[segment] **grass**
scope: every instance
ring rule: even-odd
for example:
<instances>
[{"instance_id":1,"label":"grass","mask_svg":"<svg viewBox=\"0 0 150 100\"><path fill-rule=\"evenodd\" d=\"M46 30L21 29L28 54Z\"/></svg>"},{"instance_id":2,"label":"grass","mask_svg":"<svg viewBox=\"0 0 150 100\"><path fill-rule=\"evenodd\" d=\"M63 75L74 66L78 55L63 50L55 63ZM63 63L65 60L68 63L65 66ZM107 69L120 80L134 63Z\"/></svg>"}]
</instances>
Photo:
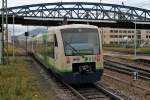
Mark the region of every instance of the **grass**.
<instances>
[{"instance_id":1,"label":"grass","mask_svg":"<svg viewBox=\"0 0 150 100\"><path fill-rule=\"evenodd\" d=\"M15 55L23 55L23 49L22 48L14 47L14 51ZM12 45L8 45L8 55L12 56L13 54L13 46ZM5 53L7 51L5 48Z\"/></svg>"},{"instance_id":2,"label":"grass","mask_svg":"<svg viewBox=\"0 0 150 100\"><path fill-rule=\"evenodd\" d=\"M53 100L49 98L48 98L38 86L38 83L34 80L37 80L34 76L33 77L27 69L26 70L27 63L21 59L20 58L13 61L8 65L0 65L0 100Z\"/></svg>"},{"instance_id":3,"label":"grass","mask_svg":"<svg viewBox=\"0 0 150 100\"><path fill-rule=\"evenodd\" d=\"M114 47L103 47L104 50L108 50L121 52L130 53L134 53L134 48L128 48ZM150 54L150 48L137 48L137 53L139 53Z\"/></svg>"}]
</instances>

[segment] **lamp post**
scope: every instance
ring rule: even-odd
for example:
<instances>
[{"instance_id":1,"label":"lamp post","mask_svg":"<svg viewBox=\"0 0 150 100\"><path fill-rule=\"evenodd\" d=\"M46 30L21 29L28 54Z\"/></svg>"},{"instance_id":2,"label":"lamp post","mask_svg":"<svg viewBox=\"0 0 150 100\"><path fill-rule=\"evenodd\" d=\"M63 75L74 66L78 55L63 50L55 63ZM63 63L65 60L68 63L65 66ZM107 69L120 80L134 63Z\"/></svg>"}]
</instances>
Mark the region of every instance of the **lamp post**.
<instances>
[{"instance_id":1,"label":"lamp post","mask_svg":"<svg viewBox=\"0 0 150 100\"><path fill-rule=\"evenodd\" d=\"M137 48L137 42L136 44L137 40L136 27L136 17L135 19L135 23L134 36L134 56L136 60L137 50L136 51Z\"/></svg>"},{"instance_id":2,"label":"lamp post","mask_svg":"<svg viewBox=\"0 0 150 100\"><path fill-rule=\"evenodd\" d=\"M15 16L13 14L13 58L15 58L15 54L14 47L15 49L14 44L14 34L15 30L14 29L15 27L14 26L15 20Z\"/></svg>"}]
</instances>

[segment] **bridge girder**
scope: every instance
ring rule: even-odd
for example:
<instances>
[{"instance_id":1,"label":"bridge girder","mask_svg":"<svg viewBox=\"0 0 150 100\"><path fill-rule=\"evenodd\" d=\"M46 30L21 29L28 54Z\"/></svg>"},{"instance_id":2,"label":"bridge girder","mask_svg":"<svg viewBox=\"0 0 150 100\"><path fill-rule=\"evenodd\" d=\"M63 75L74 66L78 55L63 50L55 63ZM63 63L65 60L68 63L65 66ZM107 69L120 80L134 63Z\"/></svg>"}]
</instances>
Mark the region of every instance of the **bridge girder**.
<instances>
[{"instance_id":1,"label":"bridge girder","mask_svg":"<svg viewBox=\"0 0 150 100\"><path fill-rule=\"evenodd\" d=\"M23 20L27 20L24 18L31 18L31 20L35 20L39 18L43 18L40 20L54 21L54 20L58 21L62 21L63 18L67 16L68 20L76 22L77 21L93 23L106 21L122 22L150 22L150 10L148 10L140 8L133 7L122 5L109 4L101 3L80 2L58 2L56 3L50 3L38 4L21 6L8 8L8 16L11 17L12 17L14 14L16 18L22 18Z\"/></svg>"}]
</instances>

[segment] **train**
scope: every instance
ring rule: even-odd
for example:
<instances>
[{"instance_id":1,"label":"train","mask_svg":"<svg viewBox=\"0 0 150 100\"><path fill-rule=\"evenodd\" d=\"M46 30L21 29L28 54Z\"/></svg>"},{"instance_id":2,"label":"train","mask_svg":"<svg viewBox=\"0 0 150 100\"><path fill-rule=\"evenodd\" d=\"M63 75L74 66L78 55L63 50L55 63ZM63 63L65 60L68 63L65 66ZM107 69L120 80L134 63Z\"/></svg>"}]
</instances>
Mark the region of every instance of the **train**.
<instances>
[{"instance_id":1,"label":"train","mask_svg":"<svg viewBox=\"0 0 150 100\"><path fill-rule=\"evenodd\" d=\"M55 73L64 81L70 84L77 84L92 83L96 82L100 80L104 69L103 64L102 45L101 38L101 34L97 26L90 25L84 24L72 24L68 25L65 25L52 27L48 27L48 32L41 34L38 35L32 38L32 52L35 57L47 66L47 68L51 70Z\"/></svg>"}]
</instances>

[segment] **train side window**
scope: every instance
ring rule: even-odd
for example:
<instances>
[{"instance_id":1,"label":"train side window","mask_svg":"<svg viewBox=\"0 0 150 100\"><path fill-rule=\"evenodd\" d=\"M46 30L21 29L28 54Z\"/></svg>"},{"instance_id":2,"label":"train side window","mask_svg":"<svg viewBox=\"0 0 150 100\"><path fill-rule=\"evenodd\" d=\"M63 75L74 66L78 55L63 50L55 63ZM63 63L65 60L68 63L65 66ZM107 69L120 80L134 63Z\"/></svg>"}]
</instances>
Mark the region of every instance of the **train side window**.
<instances>
[{"instance_id":1,"label":"train side window","mask_svg":"<svg viewBox=\"0 0 150 100\"><path fill-rule=\"evenodd\" d=\"M54 36L55 47L58 47L58 44L56 34Z\"/></svg>"}]
</instances>

